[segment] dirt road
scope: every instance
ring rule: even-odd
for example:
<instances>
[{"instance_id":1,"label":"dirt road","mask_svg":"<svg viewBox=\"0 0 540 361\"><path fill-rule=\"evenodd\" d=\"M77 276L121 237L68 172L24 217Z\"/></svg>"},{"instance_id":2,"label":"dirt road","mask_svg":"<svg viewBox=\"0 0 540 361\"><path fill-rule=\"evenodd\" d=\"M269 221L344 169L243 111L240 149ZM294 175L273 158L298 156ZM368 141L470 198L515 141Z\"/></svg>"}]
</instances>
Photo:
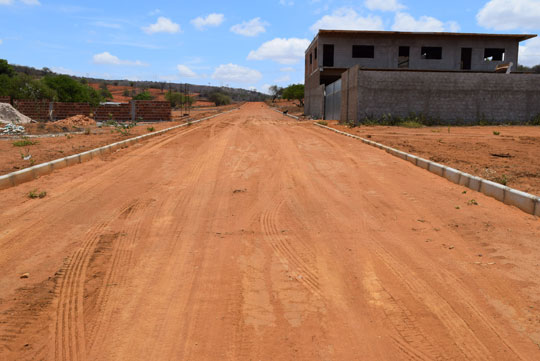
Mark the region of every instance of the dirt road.
<instances>
[{"instance_id":1,"label":"dirt road","mask_svg":"<svg viewBox=\"0 0 540 361\"><path fill-rule=\"evenodd\" d=\"M124 150L109 157L68 168L0 193L0 359L6 360L536 360L540 359L540 220L458 186L360 142L284 117L261 104L247 104L240 110ZM31 189L47 190L47 198L32 201L25 196Z\"/></svg>"}]
</instances>

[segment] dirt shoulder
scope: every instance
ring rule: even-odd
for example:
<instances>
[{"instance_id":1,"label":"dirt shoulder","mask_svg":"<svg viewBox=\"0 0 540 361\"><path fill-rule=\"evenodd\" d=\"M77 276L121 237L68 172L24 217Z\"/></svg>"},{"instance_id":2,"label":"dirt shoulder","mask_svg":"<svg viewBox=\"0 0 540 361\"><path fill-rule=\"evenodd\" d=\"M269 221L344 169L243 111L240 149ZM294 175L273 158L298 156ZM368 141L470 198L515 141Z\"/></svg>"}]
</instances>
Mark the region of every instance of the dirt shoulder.
<instances>
[{"instance_id":1,"label":"dirt shoulder","mask_svg":"<svg viewBox=\"0 0 540 361\"><path fill-rule=\"evenodd\" d=\"M29 125L27 130L30 135L39 135L44 137L26 139L22 136L0 138L0 175L9 173L35 165L93 149L137 136L164 129L193 120L200 119L226 111L234 108L234 105L208 111L192 112L190 118L184 118L169 122L158 122L141 124L129 130L128 134L122 134L113 127L109 126L95 126L83 128L61 127L53 123L37 123ZM13 144L22 141L29 143L16 146Z\"/></svg>"},{"instance_id":2,"label":"dirt shoulder","mask_svg":"<svg viewBox=\"0 0 540 361\"><path fill-rule=\"evenodd\" d=\"M378 126L361 126L351 129L332 120L328 125L337 129L361 136L386 145L463 171L483 178L502 183L506 180L506 185L533 194L540 195L540 160L539 156L540 144L540 127L518 126L485 126L463 127L435 127L413 128Z\"/></svg>"}]
</instances>

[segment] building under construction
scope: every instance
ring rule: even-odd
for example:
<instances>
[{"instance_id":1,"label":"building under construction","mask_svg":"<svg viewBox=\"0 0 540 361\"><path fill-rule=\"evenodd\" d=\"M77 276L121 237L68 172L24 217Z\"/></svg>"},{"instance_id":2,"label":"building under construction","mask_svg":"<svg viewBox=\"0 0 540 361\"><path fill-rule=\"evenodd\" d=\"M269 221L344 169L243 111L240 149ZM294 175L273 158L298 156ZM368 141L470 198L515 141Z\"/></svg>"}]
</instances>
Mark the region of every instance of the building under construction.
<instances>
[{"instance_id":1,"label":"building under construction","mask_svg":"<svg viewBox=\"0 0 540 361\"><path fill-rule=\"evenodd\" d=\"M496 122L525 122L540 114L540 75L519 73L517 69L520 42L537 36L526 34L485 34L320 30L306 51L305 60L305 113L314 117L358 122L367 117L380 117L384 115L407 116L413 113L445 121L466 124L480 119Z\"/></svg>"}]
</instances>

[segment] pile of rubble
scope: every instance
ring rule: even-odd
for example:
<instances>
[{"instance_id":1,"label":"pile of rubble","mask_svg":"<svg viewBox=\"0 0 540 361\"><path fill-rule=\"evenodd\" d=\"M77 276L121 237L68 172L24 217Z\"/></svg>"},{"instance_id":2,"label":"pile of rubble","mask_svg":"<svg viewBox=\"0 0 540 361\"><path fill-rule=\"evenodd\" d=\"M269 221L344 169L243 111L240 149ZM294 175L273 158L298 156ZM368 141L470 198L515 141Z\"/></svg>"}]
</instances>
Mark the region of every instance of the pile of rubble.
<instances>
[{"instance_id":1,"label":"pile of rubble","mask_svg":"<svg viewBox=\"0 0 540 361\"><path fill-rule=\"evenodd\" d=\"M0 128L0 133L3 134L7 135L18 134L24 134L26 130L25 129L23 126L9 123L5 126L6 127Z\"/></svg>"},{"instance_id":2,"label":"pile of rubble","mask_svg":"<svg viewBox=\"0 0 540 361\"><path fill-rule=\"evenodd\" d=\"M95 126L96 124L95 120L87 116L83 115L78 115L56 121L54 124L61 127L71 127L82 128L86 127Z\"/></svg>"},{"instance_id":3,"label":"pile of rubble","mask_svg":"<svg viewBox=\"0 0 540 361\"><path fill-rule=\"evenodd\" d=\"M0 124L27 124L35 121L24 115L18 111L10 104L4 103L0 103Z\"/></svg>"}]
</instances>

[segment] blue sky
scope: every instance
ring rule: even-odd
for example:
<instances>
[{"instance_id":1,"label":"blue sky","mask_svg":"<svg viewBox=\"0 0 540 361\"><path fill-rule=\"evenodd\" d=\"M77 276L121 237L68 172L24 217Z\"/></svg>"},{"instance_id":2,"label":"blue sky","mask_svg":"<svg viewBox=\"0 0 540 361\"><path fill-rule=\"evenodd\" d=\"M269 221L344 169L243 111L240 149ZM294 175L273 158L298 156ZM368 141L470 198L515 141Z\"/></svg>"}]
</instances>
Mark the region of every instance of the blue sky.
<instances>
[{"instance_id":1,"label":"blue sky","mask_svg":"<svg viewBox=\"0 0 540 361\"><path fill-rule=\"evenodd\" d=\"M32 66L37 68L48 67L58 72L111 79L125 79L182 82L252 88L263 91L271 84L285 85L303 82L303 52L319 28L378 30L485 32L492 33L540 33L540 0L493 0L473 1L455 0L451 2L400 0L368 0L350 1L328 0L206 1L106 1L78 2L63 0L0 0L0 58L5 58L11 63ZM540 40L534 39L522 45L520 63L527 65L540 64Z\"/></svg>"}]
</instances>

